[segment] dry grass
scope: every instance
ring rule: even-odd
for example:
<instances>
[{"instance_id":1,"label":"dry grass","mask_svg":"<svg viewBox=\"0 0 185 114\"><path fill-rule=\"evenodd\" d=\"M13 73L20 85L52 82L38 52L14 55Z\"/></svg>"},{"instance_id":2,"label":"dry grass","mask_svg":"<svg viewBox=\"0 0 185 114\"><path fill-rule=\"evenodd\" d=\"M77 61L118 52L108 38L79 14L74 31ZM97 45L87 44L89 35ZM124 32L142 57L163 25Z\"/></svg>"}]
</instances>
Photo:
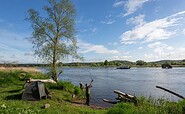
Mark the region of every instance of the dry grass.
<instances>
[{"instance_id":1,"label":"dry grass","mask_svg":"<svg viewBox=\"0 0 185 114\"><path fill-rule=\"evenodd\" d=\"M11 71L20 70L26 72L42 72L40 70L35 67L0 67L0 71Z\"/></svg>"}]
</instances>

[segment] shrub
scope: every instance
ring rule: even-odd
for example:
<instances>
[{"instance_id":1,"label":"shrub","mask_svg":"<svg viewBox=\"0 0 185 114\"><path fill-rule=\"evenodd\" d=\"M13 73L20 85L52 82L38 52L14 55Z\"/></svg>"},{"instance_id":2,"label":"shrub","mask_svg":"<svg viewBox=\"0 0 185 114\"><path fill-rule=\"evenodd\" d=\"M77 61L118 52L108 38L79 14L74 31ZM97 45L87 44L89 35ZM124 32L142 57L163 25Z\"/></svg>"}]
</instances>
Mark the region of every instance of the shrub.
<instances>
[{"instance_id":1,"label":"shrub","mask_svg":"<svg viewBox=\"0 0 185 114\"><path fill-rule=\"evenodd\" d=\"M64 90L68 92L73 93L74 91L74 85L70 82L64 81L60 81L56 83L49 83L45 85L50 89L53 89Z\"/></svg>"}]
</instances>

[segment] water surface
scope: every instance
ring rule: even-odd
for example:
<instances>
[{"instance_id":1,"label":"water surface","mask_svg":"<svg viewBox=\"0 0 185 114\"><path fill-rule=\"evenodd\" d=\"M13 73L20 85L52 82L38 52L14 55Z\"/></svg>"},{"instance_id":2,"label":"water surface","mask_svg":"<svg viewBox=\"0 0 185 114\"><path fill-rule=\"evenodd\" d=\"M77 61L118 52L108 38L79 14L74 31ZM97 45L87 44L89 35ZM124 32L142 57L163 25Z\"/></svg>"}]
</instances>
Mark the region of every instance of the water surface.
<instances>
[{"instance_id":1,"label":"water surface","mask_svg":"<svg viewBox=\"0 0 185 114\"><path fill-rule=\"evenodd\" d=\"M119 90L127 93L130 94L138 96L143 96L147 97L151 96L155 98L164 98L175 101L179 100L177 97L162 90L156 88L157 85L160 86L167 88L173 91L185 96L185 68L161 69L163 68L136 68L126 69L106 68L63 68L63 73L64 74L60 75L59 79L70 81L75 85L79 85L79 82L87 83L91 83L90 82L92 78L94 81L93 86L91 89L91 104L95 104L101 106L112 106L102 101L103 97L104 98L116 101L115 100L115 96L116 98L118 96L112 91L115 90Z\"/></svg>"}]
</instances>

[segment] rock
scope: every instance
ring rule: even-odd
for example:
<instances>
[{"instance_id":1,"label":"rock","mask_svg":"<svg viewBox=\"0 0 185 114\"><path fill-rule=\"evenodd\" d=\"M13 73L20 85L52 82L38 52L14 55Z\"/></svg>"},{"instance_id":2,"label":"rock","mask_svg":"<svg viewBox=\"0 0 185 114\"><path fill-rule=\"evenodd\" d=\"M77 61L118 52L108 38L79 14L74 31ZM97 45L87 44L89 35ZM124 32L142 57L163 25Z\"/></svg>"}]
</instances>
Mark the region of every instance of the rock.
<instances>
[{"instance_id":1,"label":"rock","mask_svg":"<svg viewBox=\"0 0 185 114\"><path fill-rule=\"evenodd\" d=\"M47 103L45 104L40 108L45 108L45 109L50 107L50 104Z\"/></svg>"}]
</instances>

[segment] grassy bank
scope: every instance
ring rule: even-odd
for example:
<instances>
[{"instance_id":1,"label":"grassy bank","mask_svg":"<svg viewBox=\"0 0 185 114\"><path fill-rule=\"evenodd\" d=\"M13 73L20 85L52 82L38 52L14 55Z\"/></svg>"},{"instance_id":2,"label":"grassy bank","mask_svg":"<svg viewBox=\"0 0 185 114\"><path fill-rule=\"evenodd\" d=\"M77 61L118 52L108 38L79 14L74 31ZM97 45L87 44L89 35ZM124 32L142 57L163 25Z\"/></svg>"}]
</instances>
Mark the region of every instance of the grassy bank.
<instances>
[{"instance_id":1,"label":"grassy bank","mask_svg":"<svg viewBox=\"0 0 185 114\"><path fill-rule=\"evenodd\" d=\"M111 108L107 109L97 109L87 106L83 105L83 93L78 86L75 86L69 82L61 81L59 83L55 84L46 84L46 86L51 94L51 99L46 99L38 101L27 101L21 100L21 95L24 89L23 88L24 82L25 84L25 79L30 77L33 78L40 78L38 79L50 78L45 75L39 72L27 72L19 70L20 71L0 71L0 113L11 114L16 114L20 113L27 114L25 113L32 114L53 114L69 114L107 114L105 113L112 114L166 114L182 114L183 112L182 107L185 106L185 101L174 102L170 102L166 100L162 99L159 99L147 98L142 97L138 99L138 103L139 104L135 105L132 103L120 103ZM45 109L41 108L45 103L50 104L50 107ZM72 103L75 101L80 101L79 104ZM73 98L72 95L76 95Z\"/></svg>"},{"instance_id":2,"label":"grassy bank","mask_svg":"<svg viewBox=\"0 0 185 114\"><path fill-rule=\"evenodd\" d=\"M79 87L75 86L69 82L62 82L62 81L56 84L46 84L46 86L51 94L52 99L46 99L38 101L27 101L21 100L21 95L23 91L23 86L25 82L24 80L29 77L33 78L37 78L41 79L48 78L48 77L38 72L32 72L32 73L21 71L9 71L11 72L0 71L0 113L15 114L21 113L26 114L26 113L33 114L31 113L37 114L46 113L51 114L51 113L55 114L59 113L60 114L64 114L68 113L73 114L77 114L82 113L80 114L91 113L106 113L106 110L96 110L84 105L78 106L74 106L71 102L76 99L81 100L82 94L82 92ZM46 103L51 105L50 106L49 108L44 109L40 108ZM75 95L75 98L72 98L72 95Z\"/></svg>"},{"instance_id":3,"label":"grassy bank","mask_svg":"<svg viewBox=\"0 0 185 114\"><path fill-rule=\"evenodd\" d=\"M184 114L183 109L183 108L185 105L185 101L173 102L167 101L169 100L159 99L147 98L142 97L138 99L138 105L134 105L133 103L120 103L116 105L112 108L109 109L107 113L110 114Z\"/></svg>"}]
</instances>

